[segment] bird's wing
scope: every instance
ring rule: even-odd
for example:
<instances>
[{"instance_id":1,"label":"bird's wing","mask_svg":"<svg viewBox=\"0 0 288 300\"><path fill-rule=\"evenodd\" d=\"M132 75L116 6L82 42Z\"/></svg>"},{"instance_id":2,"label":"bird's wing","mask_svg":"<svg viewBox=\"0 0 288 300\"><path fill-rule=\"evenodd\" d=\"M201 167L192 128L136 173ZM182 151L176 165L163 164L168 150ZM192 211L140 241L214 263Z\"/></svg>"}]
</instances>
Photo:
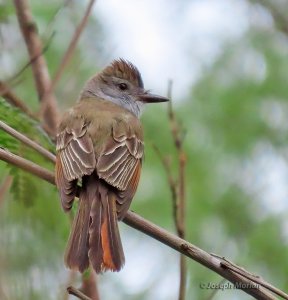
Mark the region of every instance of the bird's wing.
<instances>
[{"instance_id":1,"label":"bird's wing","mask_svg":"<svg viewBox=\"0 0 288 300\"><path fill-rule=\"evenodd\" d=\"M72 206L76 191L77 181L85 175L90 175L95 169L96 161L92 141L87 131L88 124L82 116L75 116L69 119L68 125L57 134L56 145L57 154L56 159L56 183L59 189L63 208L67 212Z\"/></svg>"},{"instance_id":2,"label":"bird's wing","mask_svg":"<svg viewBox=\"0 0 288 300\"><path fill-rule=\"evenodd\" d=\"M118 190L117 209L119 219L122 219L126 213L130 205L132 199L136 191L139 182L141 170L141 165L144 149L144 145L142 141L142 129L139 121L135 119L134 123L130 124L124 121L115 123L112 128L112 134L106 142L104 150L99 157L96 166L98 176L114 187Z\"/></svg>"}]
</instances>

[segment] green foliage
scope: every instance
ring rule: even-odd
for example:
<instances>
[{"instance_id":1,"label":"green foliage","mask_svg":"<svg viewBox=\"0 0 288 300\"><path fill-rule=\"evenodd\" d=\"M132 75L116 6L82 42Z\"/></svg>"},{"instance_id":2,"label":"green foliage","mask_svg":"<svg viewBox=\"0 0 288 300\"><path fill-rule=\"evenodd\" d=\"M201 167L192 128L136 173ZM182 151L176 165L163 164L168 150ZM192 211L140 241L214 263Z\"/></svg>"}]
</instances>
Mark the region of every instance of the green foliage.
<instances>
[{"instance_id":1,"label":"green foliage","mask_svg":"<svg viewBox=\"0 0 288 300\"><path fill-rule=\"evenodd\" d=\"M41 128L40 124L26 115L18 109L12 106L0 97L0 110L1 120L16 130L22 133L33 140L42 145L51 151L54 151L54 147L51 141L45 132ZM14 179L11 190L14 195L14 199L23 203L28 206L31 206L34 200L39 196L38 189L39 185L38 184L39 180L36 180L35 177L26 172L22 171L15 167L10 167L10 172ZM8 149L19 156L28 158L37 163L51 168L51 164L39 154L36 151L24 146L16 139L12 137L7 133L2 130L0 132L0 146Z\"/></svg>"},{"instance_id":2,"label":"green foliage","mask_svg":"<svg viewBox=\"0 0 288 300\"><path fill-rule=\"evenodd\" d=\"M13 107L2 98L0 98L0 110L1 120L16 130L25 135L49 150L54 152L54 148L53 144L47 135L41 127L40 123L32 119L23 113L17 108ZM13 138L5 132L1 130L0 135L1 146L6 147L10 149L19 151L19 142Z\"/></svg>"},{"instance_id":3,"label":"green foliage","mask_svg":"<svg viewBox=\"0 0 288 300\"><path fill-rule=\"evenodd\" d=\"M11 169L10 174L13 175L13 181L11 189L11 191L13 194L13 198L18 201L22 202L26 207L29 207L33 205L33 199L34 199L40 196L39 195L37 188L37 183L34 177L26 172L22 171L15 167L11 167ZM31 194L31 191L33 191L33 194Z\"/></svg>"}]
</instances>

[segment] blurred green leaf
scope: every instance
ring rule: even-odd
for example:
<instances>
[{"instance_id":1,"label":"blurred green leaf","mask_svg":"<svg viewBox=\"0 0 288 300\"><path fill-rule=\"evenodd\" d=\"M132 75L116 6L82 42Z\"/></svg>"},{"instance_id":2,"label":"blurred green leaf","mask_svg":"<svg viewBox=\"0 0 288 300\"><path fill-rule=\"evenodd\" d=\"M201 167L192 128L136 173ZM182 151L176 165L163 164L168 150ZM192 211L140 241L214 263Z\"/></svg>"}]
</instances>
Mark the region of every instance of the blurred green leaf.
<instances>
[{"instance_id":1,"label":"blurred green leaf","mask_svg":"<svg viewBox=\"0 0 288 300\"><path fill-rule=\"evenodd\" d=\"M13 107L2 98L0 98L0 110L1 120L16 130L30 138L52 152L54 152L54 147L55 147L51 141L48 136L41 127L41 125L26 115L17 108ZM19 142L8 134L2 130L0 132L0 141L2 147L6 147L11 150L19 150Z\"/></svg>"}]
</instances>

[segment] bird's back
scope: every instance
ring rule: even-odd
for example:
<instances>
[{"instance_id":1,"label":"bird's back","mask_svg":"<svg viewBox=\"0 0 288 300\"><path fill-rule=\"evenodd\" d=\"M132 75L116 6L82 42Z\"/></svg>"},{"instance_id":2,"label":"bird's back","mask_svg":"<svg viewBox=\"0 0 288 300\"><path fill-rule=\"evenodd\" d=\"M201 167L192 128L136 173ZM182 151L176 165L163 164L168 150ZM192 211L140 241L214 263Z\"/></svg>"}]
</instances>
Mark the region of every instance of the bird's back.
<instances>
[{"instance_id":1,"label":"bird's back","mask_svg":"<svg viewBox=\"0 0 288 300\"><path fill-rule=\"evenodd\" d=\"M75 122L84 120L87 125L87 130L93 142L96 160L103 150L103 145L106 145L105 140L112 135L114 130L115 134L119 136L123 134L130 136L134 136L138 139L143 140L143 130L139 119L134 114L118 105L106 100L94 97L82 99L73 107L64 113L61 124L59 126L59 132L61 132L68 127L75 127Z\"/></svg>"}]
</instances>

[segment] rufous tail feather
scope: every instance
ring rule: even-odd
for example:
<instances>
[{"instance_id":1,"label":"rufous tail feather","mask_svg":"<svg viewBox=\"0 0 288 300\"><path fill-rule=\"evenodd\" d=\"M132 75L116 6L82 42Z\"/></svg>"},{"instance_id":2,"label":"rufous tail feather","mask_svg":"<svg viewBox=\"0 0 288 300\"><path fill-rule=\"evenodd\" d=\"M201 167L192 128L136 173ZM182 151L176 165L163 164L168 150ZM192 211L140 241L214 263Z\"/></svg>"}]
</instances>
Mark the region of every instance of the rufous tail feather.
<instances>
[{"instance_id":1,"label":"rufous tail feather","mask_svg":"<svg viewBox=\"0 0 288 300\"><path fill-rule=\"evenodd\" d=\"M97 273L107 270L118 271L123 267L125 260L118 226L116 206L116 195L105 183L99 180L98 193L101 205L101 208L93 202L91 213L92 221L89 232L89 257L92 265ZM101 218L103 222L96 222Z\"/></svg>"},{"instance_id":2,"label":"rufous tail feather","mask_svg":"<svg viewBox=\"0 0 288 300\"><path fill-rule=\"evenodd\" d=\"M117 195L94 173L83 178L82 186L79 198L79 205L77 213L74 219L65 254L65 260L66 264L70 269L77 270L81 272L88 268L90 263L97 273L107 270L118 271L123 267L125 260L121 241L118 226L116 206Z\"/></svg>"},{"instance_id":3,"label":"rufous tail feather","mask_svg":"<svg viewBox=\"0 0 288 300\"><path fill-rule=\"evenodd\" d=\"M89 267L88 249L89 249L88 241L89 235L89 231L90 215L92 199L90 190L89 192L83 178L83 187L80 192L78 210L76 215L74 218L71 230L66 249L65 254L65 262L68 268L78 271L82 272Z\"/></svg>"}]
</instances>

